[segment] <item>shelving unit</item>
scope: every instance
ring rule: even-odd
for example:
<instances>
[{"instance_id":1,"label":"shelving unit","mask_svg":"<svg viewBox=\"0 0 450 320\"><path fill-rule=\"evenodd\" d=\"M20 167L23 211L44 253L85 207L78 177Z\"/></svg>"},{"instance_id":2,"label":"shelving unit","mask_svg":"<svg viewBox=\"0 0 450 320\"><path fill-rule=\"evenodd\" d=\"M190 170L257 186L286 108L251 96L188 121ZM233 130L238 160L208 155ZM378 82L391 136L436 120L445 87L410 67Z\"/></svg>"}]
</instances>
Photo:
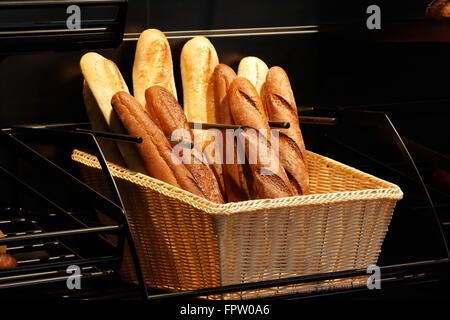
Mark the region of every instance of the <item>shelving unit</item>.
<instances>
[{"instance_id":1,"label":"shelving unit","mask_svg":"<svg viewBox=\"0 0 450 320\"><path fill-rule=\"evenodd\" d=\"M13 236L0 240L0 244L12 244L15 251L14 246L24 241L30 241L34 244L43 244L42 240L61 238L68 236L82 236L88 234L102 234L120 231L131 245L131 252L134 259L137 277L139 282L137 287L128 289L129 294L136 298L136 291L140 297L149 300L161 300L185 298L189 298L280 286L318 282L328 280L347 278L367 275L367 270L345 270L337 272L290 277L250 283L246 283L174 293L153 291L145 286L140 267L138 254L134 248L133 236L130 231L126 217L125 210L121 204L120 195L99 148L97 153L103 168L105 177L117 202L111 202L85 185L81 181L58 168L54 165L29 149L13 136L18 134L23 135L41 136L53 139L65 139L70 136L80 142L95 139L95 132L90 132L75 130L84 124L63 124L61 125L43 125L35 127L24 126L4 129L2 134L3 142L10 140L11 145L14 149L22 154L28 154L27 159L39 160L45 167L49 166L53 168L55 174L64 176L73 183L79 185L84 194L94 198L96 204L103 208L103 212L108 212L117 219L119 225L69 230L57 232L46 232L42 230L38 234ZM428 196L428 190L422 180L421 176L402 139L397 133L395 128L385 113L353 110L342 110L326 117L336 119L332 123L326 122L327 126L343 125L347 127L365 125L369 126L384 127L390 132L392 141L396 144L406 163L415 174L414 180L429 201L429 206L428 210L434 219L445 254L442 258L391 265L380 266L382 285L407 285L419 281L431 281L439 274L444 274L449 265L448 245L441 221L431 200ZM22 286L27 283L10 283L14 278L1 278L12 273L25 277L32 276L34 271L41 272L50 268L54 274L59 269L51 269L66 267L69 263L73 263L77 256L74 254L66 255L55 254L55 258L69 259L67 262L58 262L48 265L48 258L39 260L36 266L0 271L0 285L3 281L3 287ZM119 273L119 266L116 262L120 261L123 247L119 246L116 252L119 256L107 258L103 257L101 251L97 252L98 257L88 261L76 260L76 264L85 265L92 268L88 262L97 263L106 263L107 269L90 274L96 276L104 276ZM362 292L369 289L360 287L347 290L315 292L308 294L303 293L294 295L272 297L271 299L306 299L327 296L331 294L344 294L354 292ZM35 280L35 284L66 280L67 277L53 277ZM322 125L321 117L308 117L307 125ZM140 141L139 137L125 137L112 135L108 138ZM25 182L15 179L21 186L27 186ZM12 216L11 222L21 222ZM7 175L11 175L8 171L2 170ZM72 217L67 211L65 215Z\"/></svg>"},{"instance_id":2,"label":"shelving unit","mask_svg":"<svg viewBox=\"0 0 450 320\"><path fill-rule=\"evenodd\" d=\"M81 48L96 48L117 47L121 42L123 37L127 4L127 0L100 0L48 1L0 1L0 53L5 53L44 50L63 50ZM69 29L67 22L71 14L67 12L67 8L72 5L76 5L80 12L80 29Z\"/></svg>"}]
</instances>

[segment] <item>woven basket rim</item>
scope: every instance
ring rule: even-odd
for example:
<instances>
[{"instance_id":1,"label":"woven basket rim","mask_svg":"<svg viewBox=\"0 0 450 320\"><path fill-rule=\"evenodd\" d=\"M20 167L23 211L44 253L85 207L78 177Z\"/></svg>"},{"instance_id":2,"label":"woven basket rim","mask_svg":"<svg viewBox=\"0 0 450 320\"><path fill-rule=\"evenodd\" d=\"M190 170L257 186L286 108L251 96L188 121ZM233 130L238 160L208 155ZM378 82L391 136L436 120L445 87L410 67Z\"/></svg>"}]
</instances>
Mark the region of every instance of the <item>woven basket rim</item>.
<instances>
[{"instance_id":1,"label":"woven basket rim","mask_svg":"<svg viewBox=\"0 0 450 320\"><path fill-rule=\"evenodd\" d=\"M251 211L276 209L296 206L317 205L351 201L384 199L399 200L403 198L403 193L400 188L396 185L316 153L307 150L308 156L327 165L362 179L368 179L381 188L368 189L330 193L313 194L272 199L263 199L251 200L221 204L215 203L174 186L159 180L143 174L135 172L112 163L107 163L113 177L123 179L136 184L153 190L171 198L177 199L198 209L210 214L221 215L228 215ZM101 169L100 163L98 161L96 156L80 150L74 149L72 153L72 160L92 168Z\"/></svg>"}]
</instances>

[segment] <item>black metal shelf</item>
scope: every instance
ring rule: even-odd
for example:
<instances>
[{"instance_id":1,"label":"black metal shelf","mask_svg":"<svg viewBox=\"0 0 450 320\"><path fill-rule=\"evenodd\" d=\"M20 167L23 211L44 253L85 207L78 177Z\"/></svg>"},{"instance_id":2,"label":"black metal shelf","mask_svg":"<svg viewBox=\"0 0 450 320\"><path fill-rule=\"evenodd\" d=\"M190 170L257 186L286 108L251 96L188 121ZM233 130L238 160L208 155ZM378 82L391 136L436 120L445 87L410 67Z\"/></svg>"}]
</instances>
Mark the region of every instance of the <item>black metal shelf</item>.
<instances>
[{"instance_id":1,"label":"black metal shelf","mask_svg":"<svg viewBox=\"0 0 450 320\"><path fill-rule=\"evenodd\" d=\"M122 42L125 24L127 5L127 0L74 0L70 1L0 1L0 54L9 54L15 52L49 50L61 50L87 48L100 48L117 47ZM70 29L67 25L67 20L71 14L66 11L70 5L76 5L80 10L80 29Z\"/></svg>"},{"instance_id":2,"label":"black metal shelf","mask_svg":"<svg viewBox=\"0 0 450 320\"><path fill-rule=\"evenodd\" d=\"M39 245L53 245L49 239L57 238L64 242L64 236L72 236L81 237L91 233L102 235L113 231L121 234L131 243L130 250L134 260L138 282L137 287L129 287L130 296L136 298L136 293L146 300L160 300L190 298L236 292L242 292L250 290L350 278L367 275L367 270L344 270L336 272L299 276L195 290L174 293L170 292L152 291L145 284L133 238L127 222L125 211L117 188L96 141L95 132L76 129L87 124L72 124L29 126L16 127L4 129L0 137L17 152L26 153L28 159L36 158L41 165L48 166L55 170L55 174L61 175L79 188L82 193L92 199L95 207L100 208L118 221L118 225L112 226L83 227L76 229L27 235L17 235L0 240L0 244L13 245L10 250L20 250L21 241L31 240L36 245L36 240L40 240ZM326 117L309 117L304 124L314 126L322 123L321 119L334 119L334 121L326 121L327 126L374 126L385 129L390 136L391 141L396 147L413 174L413 180L426 200L426 208L436 225L437 235L442 244L443 256L435 259L414 261L406 263L385 265L380 265L382 285L411 283L448 277L448 268L450 264L447 241L443 226L419 171L405 144L387 115L381 112L335 109ZM90 188L75 177L29 149L15 136L30 135L34 137L58 140L84 142L93 142L106 179L114 199L110 200ZM0 272L0 288L2 288L2 276L6 278L4 287L18 287L32 284L49 283L66 280L67 276L57 272L69 262L88 267L85 278L118 274L121 256L100 256L98 251L98 257L86 258L69 255L69 261L50 261L46 259L38 261L36 265L24 266ZM346 290L325 291L306 294L305 293L275 297L270 299L305 299L349 292L369 290L366 288L359 287ZM111 134L102 138L130 140L139 143L139 137L122 136ZM59 210L61 215L74 220L73 214ZM22 223L21 217L7 217L12 221ZM54 259L65 259L68 255L56 254ZM121 297L127 297L123 290L119 290L117 294ZM16 282L8 282L7 274L11 276ZM102 264L104 269L90 269ZM74 297L83 295L75 292ZM117 246L119 252L124 247ZM38 277L45 274L44 280ZM26 280L17 282L21 277ZM39 278L33 280L34 274ZM117 266L111 269L111 265ZM390 170L389 166L384 169Z\"/></svg>"},{"instance_id":3,"label":"black metal shelf","mask_svg":"<svg viewBox=\"0 0 450 320\"><path fill-rule=\"evenodd\" d=\"M81 237L87 233L103 234L105 232L117 232L122 229L118 226L107 226L100 228L73 229L56 232L47 232L33 219L28 218L26 210L22 209L5 208L0 216L3 219L7 216L8 220L2 220L0 226L6 237L0 239L0 243L7 246L7 253L13 255L19 264L16 268L0 270L0 290L24 286L38 285L66 280L68 278L67 269L70 265L76 265L80 267L81 275L92 277L110 275L118 271L110 268L120 261L119 255L84 258L80 254L69 247L64 243L64 237L72 236ZM41 223L46 224L41 218ZM50 219L55 217L51 214Z\"/></svg>"},{"instance_id":4,"label":"black metal shelf","mask_svg":"<svg viewBox=\"0 0 450 320\"><path fill-rule=\"evenodd\" d=\"M0 208L0 226L5 235L0 241L0 245L7 245L7 253L13 255L19 264L16 268L0 270L0 295L4 294L6 290L26 287L43 288L65 288L64 283L70 276L67 271L68 266L75 265L80 268L80 277L85 281L92 281L105 278L114 279L118 278L126 238L129 245L133 246L133 240L130 233L119 195L116 196L117 204L99 194L58 166L38 153L20 140L32 132L34 137L41 135L41 140L60 137L50 130L50 135L45 131L5 128L0 133L1 146L16 159L22 158L39 169L43 178L46 173L65 181L66 185L75 185L77 191L74 196L82 196L84 200L93 202L93 207L88 207L82 212L70 212L58 204L59 199L49 198L39 186L18 175L17 168L6 168L2 163L0 173L4 179L21 193L25 192L43 204L39 209L28 209L12 206ZM92 217L85 214L93 210L105 211L114 223L110 225L103 225L98 221L91 221ZM77 136L81 146L92 145L98 147L94 135L80 132ZM115 235L115 240L111 241L110 235Z\"/></svg>"}]
</instances>

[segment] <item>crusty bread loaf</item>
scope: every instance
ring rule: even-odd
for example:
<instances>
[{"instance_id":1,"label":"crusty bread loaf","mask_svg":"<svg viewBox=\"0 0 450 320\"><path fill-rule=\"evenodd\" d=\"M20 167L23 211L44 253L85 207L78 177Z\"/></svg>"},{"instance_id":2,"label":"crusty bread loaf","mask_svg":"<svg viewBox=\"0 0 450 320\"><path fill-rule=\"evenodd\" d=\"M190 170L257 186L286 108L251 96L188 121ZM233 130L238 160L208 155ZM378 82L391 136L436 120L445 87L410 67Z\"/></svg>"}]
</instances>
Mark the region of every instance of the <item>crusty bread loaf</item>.
<instances>
[{"instance_id":1,"label":"crusty bread loaf","mask_svg":"<svg viewBox=\"0 0 450 320\"><path fill-rule=\"evenodd\" d=\"M426 9L426 15L427 17L443 21L450 21L450 0L432 0Z\"/></svg>"},{"instance_id":2,"label":"crusty bread loaf","mask_svg":"<svg viewBox=\"0 0 450 320\"><path fill-rule=\"evenodd\" d=\"M232 68L227 65L223 64L218 64L215 68L213 73L212 80L213 85L214 89L214 96L216 117L217 123L229 124L233 124L233 118L231 112L229 108L228 101L227 92L232 82L236 78L236 74Z\"/></svg>"},{"instance_id":3,"label":"crusty bread loaf","mask_svg":"<svg viewBox=\"0 0 450 320\"><path fill-rule=\"evenodd\" d=\"M245 150L246 156L249 161L254 180L254 187L259 198L273 198L286 197L296 195L296 190L292 187L284 170L276 154L276 150L272 150L271 141L271 132L268 123L268 119L264 116L263 106L259 96L255 88L246 78L236 77L233 81L228 91L228 98L229 104L235 123L245 127L243 135L246 145ZM256 155L251 153L257 150Z\"/></svg>"},{"instance_id":4,"label":"crusty bread loaf","mask_svg":"<svg viewBox=\"0 0 450 320\"><path fill-rule=\"evenodd\" d=\"M150 116L143 106L127 92L118 92L112 98L112 104L119 117L129 134L139 136L143 138L142 143L138 144L138 150L144 161L145 167L150 176L185 190L202 197L205 197L194 178L183 163L173 161L172 154L172 147L159 127L151 120Z\"/></svg>"},{"instance_id":5,"label":"crusty bread loaf","mask_svg":"<svg viewBox=\"0 0 450 320\"><path fill-rule=\"evenodd\" d=\"M85 80L84 79L83 86L83 97L85 105L87 115L91 125L91 128L96 131L107 132L109 131L109 127L106 122L93 95ZM122 156L115 142L102 139L97 139L98 143L107 161L114 163L121 166L126 166Z\"/></svg>"},{"instance_id":6,"label":"crusty bread loaf","mask_svg":"<svg viewBox=\"0 0 450 320\"><path fill-rule=\"evenodd\" d=\"M222 134L223 139L221 159L224 161L222 165L226 197L228 202L235 202L248 200L252 198L250 191L251 189L252 176L248 166L243 158L239 164L238 157L238 151L237 141L233 136L233 145L228 141L229 146L233 146L233 150L227 149L227 138L226 131L223 129ZM215 69L212 77L214 86L215 100L215 107L217 123L228 124L234 124L233 117L229 106L227 93L232 81L236 78L236 74L232 68L224 64L218 64ZM232 155L232 161L227 161L227 157L231 158Z\"/></svg>"},{"instance_id":7,"label":"crusty bread loaf","mask_svg":"<svg viewBox=\"0 0 450 320\"><path fill-rule=\"evenodd\" d=\"M149 113L154 121L167 136L171 136L177 130L181 129L184 131L176 137L193 143L194 138L185 115L181 107L178 103L173 95L166 89L160 86L152 86L146 90L146 102ZM208 200L218 203L225 203L216 178L203 156L200 146L190 150L190 161L184 164L197 182L198 185Z\"/></svg>"},{"instance_id":8,"label":"crusty bread loaf","mask_svg":"<svg viewBox=\"0 0 450 320\"><path fill-rule=\"evenodd\" d=\"M12 256L8 254L0 254L0 270L2 269L6 269L13 268L18 266L18 264L15 258Z\"/></svg>"},{"instance_id":9,"label":"crusty bread loaf","mask_svg":"<svg viewBox=\"0 0 450 320\"><path fill-rule=\"evenodd\" d=\"M265 62L259 58L253 56L249 56L241 59L238 67L238 71L237 75L241 77L247 78L253 85L259 94L262 86L266 79L266 76L269 69Z\"/></svg>"},{"instance_id":10,"label":"crusty bread loaf","mask_svg":"<svg viewBox=\"0 0 450 320\"><path fill-rule=\"evenodd\" d=\"M2 245L4 246L0 246L0 254L4 254L6 253L6 249L7 249L6 245ZM0 231L0 238L3 238L5 236L1 230Z\"/></svg>"},{"instance_id":11,"label":"crusty bread loaf","mask_svg":"<svg viewBox=\"0 0 450 320\"><path fill-rule=\"evenodd\" d=\"M210 123L216 123L213 86L210 80L215 67L219 61L215 48L207 38L199 36L186 42L182 50L180 60L181 73L183 90L183 107L188 121Z\"/></svg>"},{"instance_id":12,"label":"crusty bread loaf","mask_svg":"<svg viewBox=\"0 0 450 320\"><path fill-rule=\"evenodd\" d=\"M180 63L183 91L183 109L188 121L192 122L211 123L216 123L214 96L214 89L211 79L214 69L219 62L216 50L210 41L201 35L188 40L183 47L180 58ZM214 143L214 140L209 138L207 130L194 130L195 140L200 141L203 151L209 144ZM212 164L212 168L222 190L224 190L224 186L222 168L220 164ZM214 148L209 148L212 154L204 153L211 163L215 157Z\"/></svg>"},{"instance_id":13,"label":"crusty bread loaf","mask_svg":"<svg viewBox=\"0 0 450 320\"><path fill-rule=\"evenodd\" d=\"M80 61L80 65L82 73L96 101L111 132L116 133L126 133L120 121L117 117L111 105L111 100L113 95L120 91L129 93L128 88L120 72L115 63L94 52L84 54ZM128 168L137 172L146 173L144 165L135 145L128 143L117 143L118 147L125 162Z\"/></svg>"},{"instance_id":14,"label":"crusty bread loaf","mask_svg":"<svg viewBox=\"0 0 450 320\"><path fill-rule=\"evenodd\" d=\"M159 85L170 91L177 99L177 93L174 80L172 56L170 46L164 33L156 29L148 29L141 33L137 43L132 73L133 79L133 94L136 99L141 105L145 106L145 90L154 85Z\"/></svg>"},{"instance_id":15,"label":"crusty bread loaf","mask_svg":"<svg viewBox=\"0 0 450 320\"><path fill-rule=\"evenodd\" d=\"M266 109L269 115L269 121L289 122L291 126L287 129L280 129L279 137L280 155L280 159L291 183L296 189L299 194L308 194L310 189L305 147L301 131L299 126L299 122L295 100L288 77L284 70L279 67L272 67L267 74L266 82L264 84L261 91L261 98Z\"/></svg>"}]
</instances>

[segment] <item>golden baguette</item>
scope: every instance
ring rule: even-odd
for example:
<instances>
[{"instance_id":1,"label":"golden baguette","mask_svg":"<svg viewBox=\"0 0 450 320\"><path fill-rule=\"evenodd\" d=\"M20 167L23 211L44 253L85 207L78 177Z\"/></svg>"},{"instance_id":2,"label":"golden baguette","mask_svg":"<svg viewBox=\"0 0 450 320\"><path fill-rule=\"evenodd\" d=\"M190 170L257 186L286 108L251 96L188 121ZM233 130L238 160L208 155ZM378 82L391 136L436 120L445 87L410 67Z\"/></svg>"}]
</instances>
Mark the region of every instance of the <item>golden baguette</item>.
<instances>
[{"instance_id":1,"label":"golden baguette","mask_svg":"<svg viewBox=\"0 0 450 320\"><path fill-rule=\"evenodd\" d=\"M145 90L154 85L158 85L164 87L177 99L177 94L173 72L173 64L170 46L164 33L156 29L148 29L141 33L137 43L132 75L133 79L133 94L137 101L143 106L145 106Z\"/></svg>"},{"instance_id":2,"label":"golden baguette","mask_svg":"<svg viewBox=\"0 0 450 320\"><path fill-rule=\"evenodd\" d=\"M268 71L268 67L264 61L257 57L251 56L242 58L239 64L237 76L243 77L249 80L253 84L259 95L262 86L266 80L266 76Z\"/></svg>"},{"instance_id":3,"label":"golden baguette","mask_svg":"<svg viewBox=\"0 0 450 320\"><path fill-rule=\"evenodd\" d=\"M93 130L97 131L101 131L108 132L109 128L98 106L97 102L85 80L83 82L83 99L85 104L86 110L87 115L90 123ZM102 139L98 139L98 143L105 157L108 161L121 166L126 166L123 158L115 142Z\"/></svg>"},{"instance_id":4,"label":"golden baguette","mask_svg":"<svg viewBox=\"0 0 450 320\"><path fill-rule=\"evenodd\" d=\"M116 133L125 134L126 132L114 111L111 104L111 100L114 94L120 91L129 92L128 88L119 70L114 62L94 52L84 54L80 61L80 65L82 73L96 101L111 132ZM118 143L117 145L128 168L134 171L146 174L145 166L135 146L129 143Z\"/></svg>"},{"instance_id":5,"label":"golden baguette","mask_svg":"<svg viewBox=\"0 0 450 320\"><path fill-rule=\"evenodd\" d=\"M214 87L212 81L212 76L215 68L219 62L218 56L214 47L208 39L202 36L198 36L187 41L182 50L180 59L180 63L183 91L183 109L188 121L192 122L213 123L217 123L216 118L214 95ZM212 139L208 138L208 132L205 130L194 130L193 131L196 142L200 141L203 151L209 144L214 143ZM213 164L211 167L218 181L223 195L224 191L224 184L221 164ZM209 148L210 152L205 152L205 156L211 161L216 155L214 151L217 148Z\"/></svg>"},{"instance_id":6,"label":"golden baguette","mask_svg":"<svg viewBox=\"0 0 450 320\"><path fill-rule=\"evenodd\" d=\"M183 47L181 54L180 62L183 90L183 99L184 111L189 122L195 122L216 123L214 97L214 91L210 80L216 66L219 62L215 48L207 38L199 36L188 41Z\"/></svg>"}]
</instances>

